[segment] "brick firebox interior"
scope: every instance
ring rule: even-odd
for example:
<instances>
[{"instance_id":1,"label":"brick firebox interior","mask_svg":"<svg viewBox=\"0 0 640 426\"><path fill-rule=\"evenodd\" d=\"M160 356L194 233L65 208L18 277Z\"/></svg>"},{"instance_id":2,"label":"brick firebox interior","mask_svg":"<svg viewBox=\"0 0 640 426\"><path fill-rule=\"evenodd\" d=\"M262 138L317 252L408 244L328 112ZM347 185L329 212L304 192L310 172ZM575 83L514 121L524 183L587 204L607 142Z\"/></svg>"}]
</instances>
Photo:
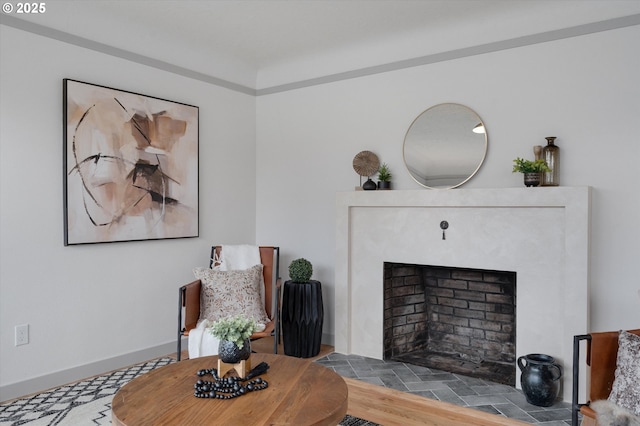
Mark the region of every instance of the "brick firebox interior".
<instances>
[{"instance_id":1,"label":"brick firebox interior","mask_svg":"<svg viewBox=\"0 0 640 426\"><path fill-rule=\"evenodd\" d=\"M513 386L516 380L515 361L515 334L516 274L512 272L457 268L384 262L384 359L390 359L491 380Z\"/></svg>"}]
</instances>

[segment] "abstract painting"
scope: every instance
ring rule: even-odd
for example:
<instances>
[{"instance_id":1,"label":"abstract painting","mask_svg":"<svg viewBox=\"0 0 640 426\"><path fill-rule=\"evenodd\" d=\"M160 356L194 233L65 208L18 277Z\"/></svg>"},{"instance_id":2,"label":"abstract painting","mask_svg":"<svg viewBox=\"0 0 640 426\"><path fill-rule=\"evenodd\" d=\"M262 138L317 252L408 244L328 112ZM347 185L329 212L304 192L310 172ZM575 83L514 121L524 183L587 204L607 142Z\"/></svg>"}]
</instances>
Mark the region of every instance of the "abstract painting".
<instances>
[{"instance_id":1,"label":"abstract painting","mask_svg":"<svg viewBox=\"0 0 640 426\"><path fill-rule=\"evenodd\" d=\"M63 82L64 196L64 245L110 242L197 237L199 228L199 109L195 106L64 78Z\"/></svg>"}]
</instances>

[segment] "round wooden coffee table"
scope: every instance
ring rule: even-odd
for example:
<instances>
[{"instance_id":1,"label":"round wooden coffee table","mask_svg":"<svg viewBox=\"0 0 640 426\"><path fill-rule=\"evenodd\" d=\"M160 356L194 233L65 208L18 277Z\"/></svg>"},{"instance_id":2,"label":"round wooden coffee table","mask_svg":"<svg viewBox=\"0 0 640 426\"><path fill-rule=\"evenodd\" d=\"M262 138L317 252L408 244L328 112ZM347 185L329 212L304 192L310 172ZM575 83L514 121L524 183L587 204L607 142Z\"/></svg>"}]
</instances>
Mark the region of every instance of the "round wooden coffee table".
<instances>
[{"instance_id":1,"label":"round wooden coffee table","mask_svg":"<svg viewBox=\"0 0 640 426\"><path fill-rule=\"evenodd\" d=\"M309 360L279 355L253 353L250 360L252 368L264 361L270 365L269 371L260 376L270 384L265 390L251 392L239 397L227 400L196 398L194 394L194 385L199 378L195 373L200 369L217 368L217 356L192 359L178 362L156 369L133 380L122 387L115 395L112 402L112 424L119 426L162 425L285 425L337 425L346 416L348 389L342 377L330 370ZM203 380L212 380L208 374Z\"/></svg>"}]
</instances>

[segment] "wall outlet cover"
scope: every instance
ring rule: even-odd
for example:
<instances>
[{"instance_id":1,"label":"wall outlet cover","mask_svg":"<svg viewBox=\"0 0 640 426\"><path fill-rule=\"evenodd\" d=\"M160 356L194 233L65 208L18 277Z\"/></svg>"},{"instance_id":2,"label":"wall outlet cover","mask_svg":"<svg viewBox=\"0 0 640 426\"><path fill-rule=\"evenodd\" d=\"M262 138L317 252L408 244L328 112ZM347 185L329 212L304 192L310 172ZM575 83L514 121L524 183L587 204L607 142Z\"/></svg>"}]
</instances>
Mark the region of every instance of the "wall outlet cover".
<instances>
[{"instance_id":1,"label":"wall outlet cover","mask_svg":"<svg viewBox=\"0 0 640 426\"><path fill-rule=\"evenodd\" d=\"M15 327L15 346L17 346L24 345L29 343L29 327L28 323L23 325L19 325Z\"/></svg>"}]
</instances>

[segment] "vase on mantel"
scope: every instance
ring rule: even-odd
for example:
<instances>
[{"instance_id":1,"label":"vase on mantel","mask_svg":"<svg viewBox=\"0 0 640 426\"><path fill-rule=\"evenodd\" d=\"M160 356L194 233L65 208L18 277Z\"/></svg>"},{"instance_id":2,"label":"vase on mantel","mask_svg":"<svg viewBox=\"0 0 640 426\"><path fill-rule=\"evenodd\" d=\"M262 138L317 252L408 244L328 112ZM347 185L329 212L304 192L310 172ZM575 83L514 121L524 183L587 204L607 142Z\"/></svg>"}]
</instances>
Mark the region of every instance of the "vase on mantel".
<instances>
[{"instance_id":1,"label":"vase on mantel","mask_svg":"<svg viewBox=\"0 0 640 426\"><path fill-rule=\"evenodd\" d=\"M560 151L559 147L555 145L555 141L556 137L546 137L547 144L542 151L542 157L545 161L547 165L551 170L550 172L543 172L542 177L542 186L558 186L559 184L558 178L559 174L559 159Z\"/></svg>"},{"instance_id":2,"label":"vase on mantel","mask_svg":"<svg viewBox=\"0 0 640 426\"><path fill-rule=\"evenodd\" d=\"M534 156L535 156L535 160L539 160L542 159L542 154L543 146L539 145L535 145L533 148Z\"/></svg>"},{"instance_id":3,"label":"vase on mantel","mask_svg":"<svg viewBox=\"0 0 640 426\"><path fill-rule=\"evenodd\" d=\"M363 190L376 190L377 186L375 182L369 178L368 178L366 182L362 185Z\"/></svg>"}]
</instances>

